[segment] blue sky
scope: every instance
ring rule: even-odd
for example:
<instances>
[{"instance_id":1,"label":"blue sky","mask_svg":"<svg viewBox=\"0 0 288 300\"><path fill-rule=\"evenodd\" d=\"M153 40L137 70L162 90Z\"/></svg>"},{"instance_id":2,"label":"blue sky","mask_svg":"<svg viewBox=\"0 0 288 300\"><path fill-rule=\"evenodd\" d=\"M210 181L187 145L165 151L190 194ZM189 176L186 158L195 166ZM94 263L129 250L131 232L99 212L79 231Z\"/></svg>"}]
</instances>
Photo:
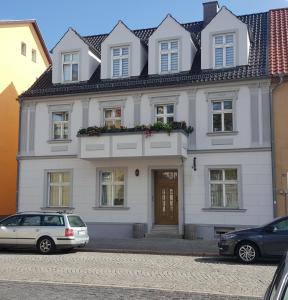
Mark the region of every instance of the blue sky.
<instances>
[{"instance_id":1,"label":"blue sky","mask_svg":"<svg viewBox=\"0 0 288 300\"><path fill-rule=\"evenodd\" d=\"M70 25L82 35L98 34L110 32L119 19L123 20L129 28L134 29L152 27L158 26L165 16L170 13L181 23L196 21L202 20L202 3L208 1L198 0L124 0L120 1L112 0L106 0L102 1L98 0L51 0L47 1L35 0L3 0L1 4L0 15L0 20L36 19L48 49L52 49ZM288 6L288 0L219 0L220 6L224 5L237 15L247 14L255 12L266 11L270 9Z\"/></svg>"}]
</instances>

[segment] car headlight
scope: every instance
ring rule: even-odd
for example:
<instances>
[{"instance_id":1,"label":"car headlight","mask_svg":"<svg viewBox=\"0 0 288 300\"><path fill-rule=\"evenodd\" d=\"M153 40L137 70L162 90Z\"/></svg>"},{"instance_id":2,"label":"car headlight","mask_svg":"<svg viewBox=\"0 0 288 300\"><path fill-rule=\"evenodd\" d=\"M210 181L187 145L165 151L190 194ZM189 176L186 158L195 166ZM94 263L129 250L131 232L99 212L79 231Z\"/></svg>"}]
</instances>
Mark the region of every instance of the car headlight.
<instances>
[{"instance_id":1,"label":"car headlight","mask_svg":"<svg viewBox=\"0 0 288 300\"><path fill-rule=\"evenodd\" d=\"M225 234L221 236L223 237L220 237L224 240L227 240L235 238L237 235L235 234L230 233L232 234Z\"/></svg>"}]
</instances>

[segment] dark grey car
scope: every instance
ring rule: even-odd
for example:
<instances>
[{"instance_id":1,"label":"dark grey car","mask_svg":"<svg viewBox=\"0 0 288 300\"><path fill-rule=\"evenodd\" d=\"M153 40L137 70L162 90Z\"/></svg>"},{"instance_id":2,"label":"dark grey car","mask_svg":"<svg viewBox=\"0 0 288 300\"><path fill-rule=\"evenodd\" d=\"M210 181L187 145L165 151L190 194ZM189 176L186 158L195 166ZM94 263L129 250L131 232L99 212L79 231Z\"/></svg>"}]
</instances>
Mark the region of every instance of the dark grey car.
<instances>
[{"instance_id":1,"label":"dark grey car","mask_svg":"<svg viewBox=\"0 0 288 300\"><path fill-rule=\"evenodd\" d=\"M270 223L260 227L253 228L237 231L227 233L221 236L218 246L220 255L231 256L237 256L242 262L249 263L255 262L260 257L275 258L283 256L287 252L288 246L288 217L283 217L277 219Z\"/></svg>"}]
</instances>

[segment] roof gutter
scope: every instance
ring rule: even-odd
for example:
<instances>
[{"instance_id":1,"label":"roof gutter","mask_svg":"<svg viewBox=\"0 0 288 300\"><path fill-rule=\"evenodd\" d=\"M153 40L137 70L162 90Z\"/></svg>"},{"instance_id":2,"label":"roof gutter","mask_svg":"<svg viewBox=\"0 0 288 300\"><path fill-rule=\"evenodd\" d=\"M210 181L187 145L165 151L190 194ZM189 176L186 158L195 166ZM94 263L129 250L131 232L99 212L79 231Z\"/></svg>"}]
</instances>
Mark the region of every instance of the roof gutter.
<instances>
[{"instance_id":1,"label":"roof gutter","mask_svg":"<svg viewBox=\"0 0 288 300\"><path fill-rule=\"evenodd\" d=\"M270 88L270 117L271 127L270 125L271 131L271 147L272 151L271 152L272 172L272 176L273 196L273 213L274 217L277 217L277 199L276 178L276 173L275 152L275 139L274 124L274 120L273 99L273 92L283 83L284 79L284 75L283 73L281 74L277 74L278 79L279 77L279 82Z\"/></svg>"}]
</instances>

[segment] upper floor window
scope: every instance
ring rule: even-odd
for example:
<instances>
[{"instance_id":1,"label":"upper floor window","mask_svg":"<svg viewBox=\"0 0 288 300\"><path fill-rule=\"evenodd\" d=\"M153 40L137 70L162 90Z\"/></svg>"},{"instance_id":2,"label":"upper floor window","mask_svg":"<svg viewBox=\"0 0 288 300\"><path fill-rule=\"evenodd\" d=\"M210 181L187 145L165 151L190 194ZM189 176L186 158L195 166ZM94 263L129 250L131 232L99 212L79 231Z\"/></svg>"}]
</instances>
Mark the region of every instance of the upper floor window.
<instances>
[{"instance_id":1,"label":"upper floor window","mask_svg":"<svg viewBox=\"0 0 288 300\"><path fill-rule=\"evenodd\" d=\"M77 52L73 52L75 53L63 53L62 56L62 67L63 81L65 82L78 81L79 79L79 53Z\"/></svg>"},{"instance_id":2,"label":"upper floor window","mask_svg":"<svg viewBox=\"0 0 288 300\"><path fill-rule=\"evenodd\" d=\"M220 68L233 67L235 64L235 38L234 34L221 34L223 35L218 35L214 36L214 67L216 68Z\"/></svg>"},{"instance_id":3,"label":"upper floor window","mask_svg":"<svg viewBox=\"0 0 288 300\"><path fill-rule=\"evenodd\" d=\"M233 101L231 100L224 100L220 101L216 100L218 101L212 101L212 126L213 132L232 132L233 130Z\"/></svg>"},{"instance_id":4,"label":"upper floor window","mask_svg":"<svg viewBox=\"0 0 288 300\"><path fill-rule=\"evenodd\" d=\"M53 139L55 140L68 139L69 127L69 113L67 112L54 112L52 113Z\"/></svg>"},{"instance_id":5,"label":"upper floor window","mask_svg":"<svg viewBox=\"0 0 288 300\"><path fill-rule=\"evenodd\" d=\"M48 173L48 199L47 206L50 207L69 207L71 202L70 197L71 199L71 191L72 175L70 171L64 172L53 171Z\"/></svg>"},{"instance_id":6,"label":"upper floor window","mask_svg":"<svg viewBox=\"0 0 288 300\"><path fill-rule=\"evenodd\" d=\"M129 48L127 47L118 47L116 48L112 48L112 77L125 77L129 76Z\"/></svg>"},{"instance_id":7,"label":"upper floor window","mask_svg":"<svg viewBox=\"0 0 288 300\"><path fill-rule=\"evenodd\" d=\"M168 123L172 123L174 120L174 105L172 104L168 104L164 105L156 105L155 108L155 116L156 122Z\"/></svg>"},{"instance_id":8,"label":"upper floor window","mask_svg":"<svg viewBox=\"0 0 288 300\"><path fill-rule=\"evenodd\" d=\"M114 108L108 108L104 109L104 125L110 128L113 127L119 128L121 127L122 115L121 107L118 107Z\"/></svg>"},{"instance_id":9,"label":"upper floor window","mask_svg":"<svg viewBox=\"0 0 288 300\"><path fill-rule=\"evenodd\" d=\"M21 44L21 54L25 56L26 56L26 45L23 41Z\"/></svg>"},{"instance_id":10,"label":"upper floor window","mask_svg":"<svg viewBox=\"0 0 288 300\"><path fill-rule=\"evenodd\" d=\"M36 63L37 56L36 55L36 50L34 49L32 49L32 54L31 52L32 56L32 61Z\"/></svg>"},{"instance_id":11,"label":"upper floor window","mask_svg":"<svg viewBox=\"0 0 288 300\"><path fill-rule=\"evenodd\" d=\"M159 46L160 48L160 73L172 72L176 72L179 71L179 42L178 40L175 40L171 41L162 41Z\"/></svg>"},{"instance_id":12,"label":"upper floor window","mask_svg":"<svg viewBox=\"0 0 288 300\"><path fill-rule=\"evenodd\" d=\"M238 175L238 169L230 169L209 169L209 183L210 195L211 207L216 208L228 208L235 209L239 208L238 193L239 188Z\"/></svg>"}]
</instances>

